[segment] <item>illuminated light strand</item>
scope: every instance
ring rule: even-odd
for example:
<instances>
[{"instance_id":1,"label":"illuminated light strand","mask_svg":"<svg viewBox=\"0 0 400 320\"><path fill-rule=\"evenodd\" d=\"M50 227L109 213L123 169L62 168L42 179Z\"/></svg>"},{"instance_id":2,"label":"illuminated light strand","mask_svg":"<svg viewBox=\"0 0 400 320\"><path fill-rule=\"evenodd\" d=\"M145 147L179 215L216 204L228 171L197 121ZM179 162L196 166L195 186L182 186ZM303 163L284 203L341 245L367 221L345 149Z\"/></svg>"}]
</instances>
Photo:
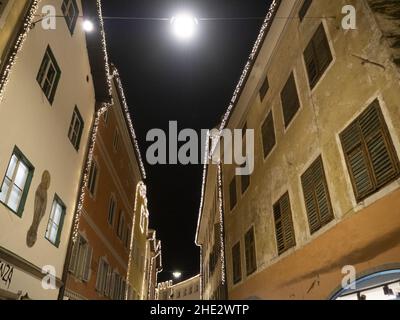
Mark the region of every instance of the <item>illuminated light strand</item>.
<instances>
[{"instance_id":1,"label":"illuminated light strand","mask_svg":"<svg viewBox=\"0 0 400 320\"><path fill-rule=\"evenodd\" d=\"M110 104L103 103L99 110L96 113L94 122L93 127L92 135L90 139L89 148L87 159L83 175L83 180L82 184L78 203L76 213L74 218L73 227L73 233L72 240L74 244L78 238L80 218L82 214L83 206L86 195L87 185L88 187L89 174L93 159L94 152L100 120L100 118L105 111L110 107Z\"/></svg>"},{"instance_id":2,"label":"illuminated light strand","mask_svg":"<svg viewBox=\"0 0 400 320\"><path fill-rule=\"evenodd\" d=\"M223 129L225 128L227 123L236 104L240 93L251 70L266 35L266 33L281 2L281 0L273 0L266 16L247 62L246 63L232 97L219 127L219 134L214 136L215 139L221 137ZM196 237L196 241L197 243L200 227L201 217L204 204L205 190L206 179L208 163L209 158L206 158L204 163L200 201L199 215L197 224ZM223 215L222 210L222 180L220 172L221 170L221 160L218 164L218 183L219 185L218 190L220 202L220 215ZM213 154L218 144L214 142L211 147L211 152L209 152L209 139L207 139L205 147L205 157L208 157ZM225 272L225 257L221 249L221 259L223 271L222 274L223 285L226 281ZM223 225L221 228L221 237L223 240ZM223 241L220 248L224 247ZM200 244L200 251L202 250L202 246ZM223 222L222 218L220 222ZM202 276L200 280L202 282Z\"/></svg>"},{"instance_id":3,"label":"illuminated light strand","mask_svg":"<svg viewBox=\"0 0 400 320\"><path fill-rule=\"evenodd\" d=\"M226 278L225 275L225 256L224 249L225 251L224 242L224 230L223 207L222 186L222 169L221 162L219 162L218 165L218 197L219 203L220 225L220 237L221 245L220 252L221 258L220 256L221 262L221 281L224 286Z\"/></svg>"},{"instance_id":4,"label":"illuminated light strand","mask_svg":"<svg viewBox=\"0 0 400 320\"><path fill-rule=\"evenodd\" d=\"M143 274L142 285L141 300L144 300L144 290L146 286L145 285L145 273ZM148 247L148 243L146 239L146 242L145 257L144 261L147 261ZM147 265L147 263L144 264ZM146 272L146 270L143 271Z\"/></svg>"},{"instance_id":5,"label":"illuminated light strand","mask_svg":"<svg viewBox=\"0 0 400 320\"><path fill-rule=\"evenodd\" d=\"M4 92L10 78L12 68L15 64L17 59L17 55L21 50L29 32L32 28L34 18L40 2L42 0L34 0L26 16L22 26L22 31L18 36L14 46L9 56L5 66L3 74L1 75L0 84L0 103L4 96Z\"/></svg>"},{"instance_id":6,"label":"illuminated light strand","mask_svg":"<svg viewBox=\"0 0 400 320\"><path fill-rule=\"evenodd\" d=\"M203 265L202 261L203 259L202 250L203 250L201 245L200 248L200 276L199 283L200 289L199 287L200 293L200 300L203 300L203 279L202 281L203 275Z\"/></svg>"},{"instance_id":7,"label":"illuminated light strand","mask_svg":"<svg viewBox=\"0 0 400 320\"><path fill-rule=\"evenodd\" d=\"M104 63L106 71L107 79L108 90L109 96L112 96L112 87L110 75L110 67L108 59L107 46L105 33L104 28L104 22L103 18L101 0L97 0L96 4L97 6L97 12L100 24L100 33L102 40L101 39L102 44L103 54Z\"/></svg>"},{"instance_id":8,"label":"illuminated light strand","mask_svg":"<svg viewBox=\"0 0 400 320\"><path fill-rule=\"evenodd\" d=\"M140 168L143 176L143 179L146 179L146 173L138 142L136 134L133 125L129 109L123 87L122 82L118 71L113 65L112 70L111 78L112 76L116 81L121 95L122 103L127 120L130 133L132 137L136 151L139 163Z\"/></svg>"},{"instance_id":9,"label":"illuminated light strand","mask_svg":"<svg viewBox=\"0 0 400 320\"><path fill-rule=\"evenodd\" d=\"M220 133L224 129L230 117L231 113L235 106L240 93L249 73L252 69L253 63L256 58L262 43L265 38L266 32L269 27L272 20L277 10L278 6L282 0L273 0L268 11L261 28L250 55L248 60L245 65L244 69L237 85L227 109L221 122L219 129Z\"/></svg>"}]
</instances>

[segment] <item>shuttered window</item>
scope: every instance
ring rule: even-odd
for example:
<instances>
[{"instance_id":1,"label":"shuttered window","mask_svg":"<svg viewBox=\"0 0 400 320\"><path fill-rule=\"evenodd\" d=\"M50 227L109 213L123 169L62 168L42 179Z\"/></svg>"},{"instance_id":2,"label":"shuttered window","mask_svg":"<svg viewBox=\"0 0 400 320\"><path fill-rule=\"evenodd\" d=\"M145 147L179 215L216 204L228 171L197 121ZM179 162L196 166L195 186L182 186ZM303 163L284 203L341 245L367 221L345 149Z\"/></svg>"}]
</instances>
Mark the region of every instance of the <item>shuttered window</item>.
<instances>
[{"instance_id":1,"label":"shuttered window","mask_svg":"<svg viewBox=\"0 0 400 320\"><path fill-rule=\"evenodd\" d=\"M229 190L230 192L230 209L233 210L237 203L237 197L236 180L236 176L234 176L230 184Z\"/></svg>"},{"instance_id":2,"label":"shuttered window","mask_svg":"<svg viewBox=\"0 0 400 320\"><path fill-rule=\"evenodd\" d=\"M322 158L320 156L301 177L302 186L311 235L333 220L334 217L329 194Z\"/></svg>"},{"instance_id":3,"label":"shuttered window","mask_svg":"<svg viewBox=\"0 0 400 320\"><path fill-rule=\"evenodd\" d=\"M69 267L69 271L74 274L76 278L80 279L86 282L89 281L91 266L93 251L92 247L88 243L86 239L81 236L79 236L74 244Z\"/></svg>"},{"instance_id":4,"label":"shuttered window","mask_svg":"<svg viewBox=\"0 0 400 320\"><path fill-rule=\"evenodd\" d=\"M278 252L279 255L283 253L296 245L295 237L292 218L292 211L291 213L289 194L287 193L282 196L278 202L274 205L273 210L274 215L276 236Z\"/></svg>"},{"instance_id":5,"label":"shuttered window","mask_svg":"<svg viewBox=\"0 0 400 320\"><path fill-rule=\"evenodd\" d=\"M71 35L72 35L74 31L79 14L79 9L76 0L63 0L62 7L62 11L66 21L69 31L70 29Z\"/></svg>"},{"instance_id":6,"label":"shuttered window","mask_svg":"<svg viewBox=\"0 0 400 320\"><path fill-rule=\"evenodd\" d=\"M310 87L313 88L324 73L333 59L326 34L322 22L313 36L304 52L304 58L307 70L309 81Z\"/></svg>"},{"instance_id":7,"label":"shuttered window","mask_svg":"<svg viewBox=\"0 0 400 320\"><path fill-rule=\"evenodd\" d=\"M312 0L304 0L303 4L300 9L299 11L299 15L300 21L303 21L312 3Z\"/></svg>"},{"instance_id":8,"label":"shuttered window","mask_svg":"<svg viewBox=\"0 0 400 320\"><path fill-rule=\"evenodd\" d=\"M254 227L252 227L245 235L245 249L246 265L246 269L247 275L250 275L255 272L257 268L256 255L255 239L254 232Z\"/></svg>"},{"instance_id":9,"label":"shuttered window","mask_svg":"<svg viewBox=\"0 0 400 320\"><path fill-rule=\"evenodd\" d=\"M241 257L240 242L239 242L232 248L232 252L233 272L233 284L235 284L241 281L242 277L241 266Z\"/></svg>"},{"instance_id":10,"label":"shuttered window","mask_svg":"<svg viewBox=\"0 0 400 320\"><path fill-rule=\"evenodd\" d=\"M299 109L300 105L296 84L293 72L292 72L283 89L281 93L281 99L283 111L285 127L289 127L288 126Z\"/></svg>"},{"instance_id":11,"label":"shuttered window","mask_svg":"<svg viewBox=\"0 0 400 320\"><path fill-rule=\"evenodd\" d=\"M88 188L91 195L94 196L96 191L98 175L98 168L97 164L95 160L93 160L91 166L89 173L88 184Z\"/></svg>"},{"instance_id":12,"label":"shuttered window","mask_svg":"<svg viewBox=\"0 0 400 320\"><path fill-rule=\"evenodd\" d=\"M79 150L80 143L83 131L84 125L83 119L77 107L78 106L75 106L68 134L69 139L76 150Z\"/></svg>"},{"instance_id":13,"label":"shuttered window","mask_svg":"<svg viewBox=\"0 0 400 320\"><path fill-rule=\"evenodd\" d=\"M386 124L377 99L364 112L341 133L340 137L353 187L357 201L361 201L380 189L400 176L400 167L398 157L395 150Z\"/></svg>"},{"instance_id":14,"label":"shuttered window","mask_svg":"<svg viewBox=\"0 0 400 320\"><path fill-rule=\"evenodd\" d=\"M265 120L262 126L262 138L263 144L264 158L265 158L269 155L276 143L274 124L272 111L271 111Z\"/></svg>"},{"instance_id":15,"label":"shuttered window","mask_svg":"<svg viewBox=\"0 0 400 320\"><path fill-rule=\"evenodd\" d=\"M269 81L267 76L266 76L264 81L259 91L261 101L263 101L263 100L265 97L269 89Z\"/></svg>"}]
</instances>

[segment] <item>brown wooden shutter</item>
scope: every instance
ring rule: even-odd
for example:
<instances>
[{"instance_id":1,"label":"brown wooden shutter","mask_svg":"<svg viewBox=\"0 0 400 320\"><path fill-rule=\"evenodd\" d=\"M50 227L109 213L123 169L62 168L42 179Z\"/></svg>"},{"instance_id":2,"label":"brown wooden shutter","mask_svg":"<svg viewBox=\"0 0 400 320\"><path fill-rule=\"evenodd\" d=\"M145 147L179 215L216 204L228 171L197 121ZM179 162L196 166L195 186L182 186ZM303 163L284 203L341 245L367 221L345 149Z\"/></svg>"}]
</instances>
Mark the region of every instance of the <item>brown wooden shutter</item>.
<instances>
[{"instance_id":1,"label":"brown wooden shutter","mask_svg":"<svg viewBox=\"0 0 400 320\"><path fill-rule=\"evenodd\" d=\"M236 176L234 176L233 179L230 184L230 208L231 210L236 206L237 200L236 180Z\"/></svg>"},{"instance_id":2,"label":"brown wooden shutter","mask_svg":"<svg viewBox=\"0 0 400 320\"><path fill-rule=\"evenodd\" d=\"M240 246L240 242L238 242L232 249L232 253L233 273L233 283L235 284L241 281L242 276L241 273L241 257Z\"/></svg>"},{"instance_id":3,"label":"brown wooden shutter","mask_svg":"<svg viewBox=\"0 0 400 320\"><path fill-rule=\"evenodd\" d=\"M300 107L300 104L297 89L293 72L292 72L283 89L281 93L281 98L284 118L285 126L286 127L288 126Z\"/></svg>"},{"instance_id":4,"label":"brown wooden shutter","mask_svg":"<svg viewBox=\"0 0 400 320\"><path fill-rule=\"evenodd\" d=\"M264 81L261 87L259 92L261 101L264 99L269 89L269 84L268 77L266 76Z\"/></svg>"},{"instance_id":5,"label":"brown wooden shutter","mask_svg":"<svg viewBox=\"0 0 400 320\"><path fill-rule=\"evenodd\" d=\"M264 158L265 158L269 155L276 143L275 131L274 127L273 116L272 111L271 111L265 120L262 126L262 134L263 144Z\"/></svg>"},{"instance_id":6,"label":"brown wooden shutter","mask_svg":"<svg viewBox=\"0 0 400 320\"><path fill-rule=\"evenodd\" d=\"M333 59L328 40L322 23L321 23L307 46L303 54L307 70L309 81L310 87L313 88L324 73Z\"/></svg>"},{"instance_id":7,"label":"brown wooden shutter","mask_svg":"<svg viewBox=\"0 0 400 320\"><path fill-rule=\"evenodd\" d=\"M292 247L296 244L291 212L289 194L287 193L274 205L273 209L275 222L276 235L278 251L278 254L281 254L286 251Z\"/></svg>"},{"instance_id":8,"label":"brown wooden shutter","mask_svg":"<svg viewBox=\"0 0 400 320\"><path fill-rule=\"evenodd\" d=\"M398 158L377 100L376 100L352 123L342 132L340 136L356 199L360 201L398 177L400 172Z\"/></svg>"},{"instance_id":9,"label":"brown wooden shutter","mask_svg":"<svg viewBox=\"0 0 400 320\"><path fill-rule=\"evenodd\" d=\"M245 247L246 265L246 269L247 275L249 275L255 272L257 268L256 259L255 244L254 231L254 227L253 227L246 233L245 238Z\"/></svg>"},{"instance_id":10,"label":"brown wooden shutter","mask_svg":"<svg viewBox=\"0 0 400 320\"><path fill-rule=\"evenodd\" d=\"M322 158L318 156L318 158L303 175L301 178L302 185L307 213L311 235L333 220L333 211L331 205L330 198L323 165Z\"/></svg>"}]
</instances>

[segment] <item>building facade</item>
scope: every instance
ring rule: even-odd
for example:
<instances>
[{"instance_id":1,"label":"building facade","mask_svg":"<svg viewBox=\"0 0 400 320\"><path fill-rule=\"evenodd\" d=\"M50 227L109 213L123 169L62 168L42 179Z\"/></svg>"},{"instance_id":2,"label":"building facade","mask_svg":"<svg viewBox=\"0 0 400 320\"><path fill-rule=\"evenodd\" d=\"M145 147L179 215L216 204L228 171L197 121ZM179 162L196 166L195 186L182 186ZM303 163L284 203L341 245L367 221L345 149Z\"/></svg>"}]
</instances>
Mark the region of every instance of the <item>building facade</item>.
<instances>
[{"instance_id":1,"label":"building facade","mask_svg":"<svg viewBox=\"0 0 400 320\"><path fill-rule=\"evenodd\" d=\"M184 281L175 284L171 287L172 293L171 300L200 300L200 275L197 275L193 277Z\"/></svg>"},{"instance_id":2,"label":"building facade","mask_svg":"<svg viewBox=\"0 0 400 320\"><path fill-rule=\"evenodd\" d=\"M148 272L147 279L148 279L147 300L156 300L156 292L158 281L158 275L162 270L162 260L161 241L157 239L155 230L150 229L148 233L148 260L147 264L149 265L147 272Z\"/></svg>"},{"instance_id":3,"label":"building facade","mask_svg":"<svg viewBox=\"0 0 400 320\"><path fill-rule=\"evenodd\" d=\"M109 97L106 86L101 86L107 79L104 65L98 65L92 55L103 56L100 27L87 39L79 15L86 14L98 18L96 4L83 7L80 0L49 1L15 1L1 2L2 16L8 14L1 32L1 41L11 41L6 45L2 42L3 61L7 67L2 69L2 100L0 104L2 140L0 144L0 170L2 174L0 200L0 262L2 271L7 270L7 275L0 283L0 296L7 299L57 299L62 282L62 275L74 216L81 177L94 115L100 103L105 103ZM47 30L32 22L45 4L53 6L58 17L55 29ZM25 18L19 20L22 12ZM69 12L72 5L75 10Z\"/></svg>"},{"instance_id":4,"label":"building facade","mask_svg":"<svg viewBox=\"0 0 400 320\"><path fill-rule=\"evenodd\" d=\"M399 72L398 48L393 42L396 37L389 34L399 11L398 5L363 0L343 1L314 0L296 1L280 1L274 0L253 51L220 129L253 129L255 140L255 167L251 176L236 176L235 165L221 164L222 180L226 267L228 299L324 299L339 298L343 293L342 280L347 276L366 285L361 287L365 292L347 292L352 298L365 299L376 297L369 288L382 286L379 290L380 298L393 299L397 296L400 264L400 218L400 174L399 157L400 153ZM353 5L356 15L356 29L344 30L342 8L347 5ZM211 186L205 185L204 208L211 206L212 197L207 197L207 189L215 187L215 181L211 181Z\"/></svg>"},{"instance_id":5,"label":"building facade","mask_svg":"<svg viewBox=\"0 0 400 320\"><path fill-rule=\"evenodd\" d=\"M136 147L136 139L130 130L132 124L126 113L124 92L116 68L112 69L112 94L113 102L103 114L98 127L92 163L90 168L86 193L79 225L79 234L74 244L69 264L69 274L66 288L65 297L71 299L79 299L100 300L106 299L121 300L130 299L133 294L132 288L127 281L127 277L132 245L135 241L132 237L135 224L139 224L139 220L134 220L136 187L142 184L143 177L140 164L140 151Z\"/></svg>"},{"instance_id":6,"label":"building facade","mask_svg":"<svg viewBox=\"0 0 400 320\"><path fill-rule=\"evenodd\" d=\"M222 216L220 211L222 204L222 194L219 193L219 173L217 165L210 164L204 173L205 177L205 189L203 195L203 204L199 216L199 221L196 236L196 243L200 248L201 255L200 259L201 263L200 274L201 279L200 283L201 291L201 298L204 300L225 300L227 297L226 276L224 268L225 263L224 260L225 254L223 248L223 233L221 233L221 226L223 226Z\"/></svg>"}]
</instances>

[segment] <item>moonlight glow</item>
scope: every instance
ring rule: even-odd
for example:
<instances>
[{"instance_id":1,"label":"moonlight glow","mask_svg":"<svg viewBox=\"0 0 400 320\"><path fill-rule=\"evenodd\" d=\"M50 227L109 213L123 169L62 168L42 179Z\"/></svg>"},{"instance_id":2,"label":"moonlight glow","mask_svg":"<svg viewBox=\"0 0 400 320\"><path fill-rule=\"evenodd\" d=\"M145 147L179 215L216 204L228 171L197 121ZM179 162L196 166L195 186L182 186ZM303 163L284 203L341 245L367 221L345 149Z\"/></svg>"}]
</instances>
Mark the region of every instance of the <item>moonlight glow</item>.
<instances>
[{"instance_id":1,"label":"moonlight glow","mask_svg":"<svg viewBox=\"0 0 400 320\"><path fill-rule=\"evenodd\" d=\"M185 40L192 38L195 34L197 29L198 21L196 18L189 14L185 13L172 17L171 20L172 30L174 34L178 39Z\"/></svg>"}]
</instances>

